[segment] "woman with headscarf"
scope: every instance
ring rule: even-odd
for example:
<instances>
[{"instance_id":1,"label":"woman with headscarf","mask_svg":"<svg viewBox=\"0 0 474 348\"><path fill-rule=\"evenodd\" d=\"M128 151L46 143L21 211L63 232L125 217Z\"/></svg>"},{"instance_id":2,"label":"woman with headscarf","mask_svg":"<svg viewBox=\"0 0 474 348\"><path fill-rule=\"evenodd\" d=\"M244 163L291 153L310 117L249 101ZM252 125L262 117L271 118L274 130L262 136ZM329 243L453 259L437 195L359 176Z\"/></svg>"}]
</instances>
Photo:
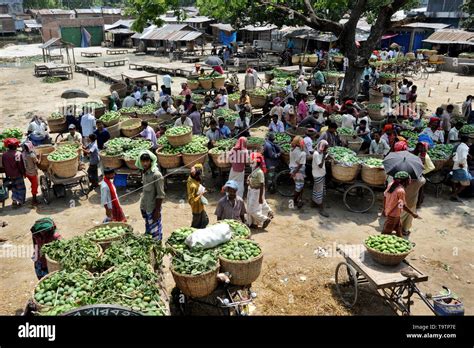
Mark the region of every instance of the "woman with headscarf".
<instances>
[{"instance_id":1,"label":"woman with headscarf","mask_svg":"<svg viewBox=\"0 0 474 348\"><path fill-rule=\"evenodd\" d=\"M249 153L247 149L247 138L241 136L234 147L231 151L229 155L229 160L231 164L231 168L229 176L229 180L237 182L238 186L237 195L242 198L244 194L245 166L248 161Z\"/></svg>"},{"instance_id":2,"label":"woman with headscarf","mask_svg":"<svg viewBox=\"0 0 474 348\"><path fill-rule=\"evenodd\" d=\"M391 234L395 230L397 237L403 237L401 219L401 214L404 210L414 218L420 218L417 214L411 211L407 205L405 188L410 184L410 175L405 171L400 171L394 174L394 180L388 186L384 193L384 214L386 217L382 233L385 234Z\"/></svg>"},{"instance_id":3,"label":"woman with headscarf","mask_svg":"<svg viewBox=\"0 0 474 348\"><path fill-rule=\"evenodd\" d=\"M203 168L202 164L198 163L191 168L190 175L187 181L187 198L192 210L192 215L193 215L191 227L199 229L205 228L209 224L209 219L205 209L205 204L207 204L207 201L203 195L207 192L202 184L202 180Z\"/></svg>"},{"instance_id":4,"label":"woman with headscarf","mask_svg":"<svg viewBox=\"0 0 474 348\"><path fill-rule=\"evenodd\" d=\"M32 258L34 262L35 272L38 279L41 279L49 273L46 258L44 254L42 254L41 249L44 245L60 239L61 239L61 235L56 232L57 228L54 222L51 218L47 217L35 221L34 225L32 226L30 230L32 234L32 238L34 249L34 253Z\"/></svg>"},{"instance_id":5,"label":"woman with headscarf","mask_svg":"<svg viewBox=\"0 0 474 348\"><path fill-rule=\"evenodd\" d=\"M393 124L386 124L383 128L383 134L381 138L382 139L389 145L391 149L394 147L396 140L396 132L394 128Z\"/></svg>"},{"instance_id":6,"label":"woman with headscarf","mask_svg":"<svg viewBox=\"0 0 474 348\"><path fill-rule=\"evenodd\" d=\"M151 235L156 241L161 241L162 237L162 217L161 213L162 203L165 197L164 186L164 178L157 166L157 158L150 150L144 150L139 155L135 164L142 171L142 177L143 191L140 202L140 209L145 222L145 233Z\"/></svg>"},{"instance_id":7,"label":"woman with headscarf","mask_svg":"<svg viewBox=\"0 0 474 348\"><path fill-rule=\"evenodd\" d=\"M314 181L313 189L312 194L312 200L313 206L316 206L319 210L320 215L326 217L330 217L325 211L323 205L323 200L325 188L325 177L326 175L325 160L327 156L327 152L329 145L326 140L321 140L317 145L316 149L313 154L312 167L312 173Z\"/></svg>"},{"instance_id":8,"label":"woman with headscarf","mask_svg":"<svg viewBox=\"0 0 474 348\"><path fill-rule=\"evenodd\" d=\"M49 138L47 131L47 124L40 116L34 115L27 129L28 139L32 142L34 146L40 145L46 143Z\"/></svg>"},{"instance_id":9,"label":"woman with headscarf","mask_svg":"<svg viewBox=\"0 0 474 348\"><path fill-rule=\"evenodd\" d=\"M408 145L406 141L404 140L400 140L399 138L399 140L395 142L394 147L393 145L394 152L407 151L408 149Z\"/></svg>"},{"instance_id":10,"label":"woman with headscarf","mask_svg":"<svg viewBox=\"0 0 474 348\"><path fill-rule=\"evenodd\" d=\"M22 152L22 158L25 169L25 174L26 178L30 181L31 185L32 200L32 204L35 205L39 204L37 199L38 187L38 168L37 166L40 161L41 155L37 155L33 145L31 141L26 141L22 146L23 151Z\"/></svg>"},{"instance_id":11,"label":"woman with headscarf","mask_svg":"<svg viewBox=\"0 0 474 348\"><path fill-rule=\"evenodd\" d=\"M13 207L18 207L25 203L26 197L26 188L24 180L25 168L22 158L21 153L16 151L20 144L17 138L8 138L3 140L4 147L8 149L3 155L2 159L3 165L7 179L11 184L12 197Z\"/></svg>"},{"instance_id":12,"label":"woman with headscarf","mask_svg":"<svg viewBox=\"0 0 474 348\"><path fill-rule=\"evenodd\" d=\"M266 167L264 158L262 154L256 152L251 154L250 158L252 171L247 180L248 185L247 206L247 215L248 225L252 228L257 228L260 224L264 230L272 220L273 214L265 198L265 179Z\"/></svg>"},{"instance_id":13,"label":"woman with headscarf","mask_svg":"<svg viewBox=\"0 0 474 348\"><path fill-rule=\"evenodd\" d=\"M292 149L290 152L290 161L289 165L291 177L292 177L295 183L294 202L299 209L303 206L303 202L302 198L305 178L306 154L304 140L300 136L296 136L291 143Z\"/></svg>"}]
</instances>

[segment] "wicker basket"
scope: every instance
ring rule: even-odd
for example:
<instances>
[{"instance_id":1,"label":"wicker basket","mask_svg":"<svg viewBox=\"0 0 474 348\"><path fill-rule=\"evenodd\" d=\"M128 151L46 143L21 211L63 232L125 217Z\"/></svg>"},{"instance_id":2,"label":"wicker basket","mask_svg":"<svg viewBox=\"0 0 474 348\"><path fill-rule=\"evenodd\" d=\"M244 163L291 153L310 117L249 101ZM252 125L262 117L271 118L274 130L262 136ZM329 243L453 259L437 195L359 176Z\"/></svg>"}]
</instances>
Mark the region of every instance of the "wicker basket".
<instances>
[{"instance_id":1,"label":"wicker basket","mask_svg":"<svg viewBox=\"0 0 474 348\"><path fill-rule=\"evenodd\" d=\"M438 171L443 169L444 168L452 168L453 164L453 160L451 157L450 159L438 160L432 160L433 163L435 167L435 171Z\"/></svg>"},{"instance_id":2,"label":"wicker basket","mask_svg":"<svg viewBox=\"0 0 474 348\"><path fill-rule=\"evenodd\" d=\"M408 52L405 57L409 60L412 61L414 61L416 58L415 53L411 52Z\"/></svg>"},{"instance_id":3,"label":"wicker basket","mask_svg":"<svg viewBox=\"0 0 474 348\"><path fill-rule=\"evenodd\" d=\"M355 135L339 134L339 137L341 141L345 144L348 144L349 141L354 141L358 139L359 138ZM354 138L355 136L355 140Z\"/></svg>"},{"instance_id":4,"label":"wicker basket","mask_svg":"<svg viewBox=\"0 0 474 348\"><path fill-rule=\"evenodd\" d=\"M228 162L227 153L225 152L224 152L217 154L213 153L209 153L209 155L212 159L215 165L219 168L226 169L231 167L231 164L229 160ZM225 153L225 156L222 155Z\"/></svg>"},{"instance_id":5,"label":"wicker basket","mask_svg":"<svg viewBox=\"0 0 474 348\"><path fill-rule=\"evenodd\" d=\"M353 139L347 140L348 148L352 150L357 153L360 149L363 143L363 139L359 137L355 139Z\"/></svg>"},{"instance_id":6,"label":"wicker basket","mask_svg":"<svg viewBox=\"0 0 474 348\"><path fill-rule=\"evenodd\" d=\"M37 154L41 154L41 159L37 166L40 170L45 171L48 169L49 165L48 154L49 154L55 150L55 147L52 145L42 145L35 147L35 151Z\"/></svg>"},{"instance_id":7,"label":"wicker basket","mask_svg":"<svg viewBox=\"0 0 474 348\"><path fill-rule=\"evenodd\" d=\"M168 142L174 147L181 146L188 144L192 139L192 129L190 128L189 132L185 134L176 136L169 136L167 135Z\"/></svg>"},{"instance_id":8,"label":"wicker basket","mask_svg":"<svg viewBox=\"0 0 474 348\"><path fill-rule=\"evenodd\" d=\"M161 123L161 121L155 118L153 119L147 120L148 124L155 132L158 131L159 127Z\"/></svg>"},{"instance_id":9,"label":"wicker basket","mask_svg":"<svg viewBox=\"0 0 474 348\"><path fill-rule=\"evenodd\" d=\"M281 159L282 159L284 163L288 164L290 159L290 155L289 152L282 152L281 155Z\"/></svg>"},{"instance_id":10,"label":"wicker basket","mask_svg":"<svg viewBox=\"0 0 474 348\"><path fill-rule=\"evenodd\" d=\"M130 169L132 170L136 170L139 169L136 165L136 160L134 159L130 159L124 158L125 165Z\"/></svg>"},{"instance_id":11,"label":"wicker basket","mask_svg":"<svg viewBox=\"0 0 474 348\"><path fill-rule=\"evenodd\" d=\"M59 262L52 259L47 256L49 255L45 255L46 261L47 261L47 265L48 273L51 273L56 271L60 271L62 268L61 264ZM98 258L100 258L101 257L103 253L103 249L102 248L99 244L94 244L97 246L98 252ZM92 271L92 269L89 269L89 271Z\"/></svg>"},{"instance_id":12,"label":"wicker basket","mask_svg":"<svg viewBox=\"0 0 474 348\"><path fill-rule=\"evenodd\" d=\"M235 110L235 106L238 105L239 101L239 99L230 99L228 101L229 103L229 107L230 109Z\"/></svg>"},{"instance_id":13,"label":"wicker basket","mask_svg":"<svg viewBox=\"0 0 474 348\"><path fill-rule=\"evenodd\" d=\"M117 169L122 167L124 163L122 158L121 155L115 156L108 156L103 152L101 150L100 154L100 158L103 166L105 168Z\"/></svg>"},{"instance_id":14,"label":"wicker basket","mask_svg":"<svg viewBox=\"0 0 474 348\"><path fill-rule=\"evenodd\" d=\"M364 244L366 248L369 255L378 263L382 265L391 266L395 266L399 264L410 254L413 249L413 248L409 251L404 253L398 254L389 254L380 252L372 248L371 248Z\"/></svg>"},{"instance_id":15,"label":"wicker basket","mask_svg":"<svg viewBox=\"0 0 474 348\"><path fill-rule=\"evenodd\" d=\"M59 147L66 145L75 144L68 141L62 140L64 141L61 141L57 143L56 143L58 148ZM80 146L77 147L77 151L79 158L82 154L82 147Z\"/></svg>"},{"instance_id":16,"label":"wicker basket","mask_svg":"<svg viewBox=\"0 0 474 348\"><path fill-rule=\"evenodd\" d=\"M109 223L104 223L97 226L95 226L91 228L86 231L86 235L88 232L92 232L97 229L105 226L116 227L125 227L128 231L126 232L131 233L133 233L133 227L130 225L126 223L118 222L107 222ZM102 249L104 251L110 246L112 242L116 241L122 238L122 236L118 236L118 237L102 240L96 240L92 238L90 239L99 245Z\"/></svg>"},{"instance_id":17,"label":"wicker basket","mask_svg":"<svg viewBox=\"0 0 474 348\"><path fill-rule=\"evenodd\" d=\"M292 64L295 65L299 64L301 60L301 57L298 55L293 55L291 59L292 60Z\"/></svg>"},{"instance_id":18,"label":"wicker basket","mask_svg":"<svg viewBox=\"0 0 474 348\"><path fill-rule=\"evenodd\" d=\"M94 109L94 115L96 119L100 118L103 114L104 116L105 110L106 112L106 107L104 106L102 107L98 107Z\"/></svg>"},{"instance_id":19,"label":"wicker basket","mask_svg":"<svg viewBox=\"0 0 474 348\"><path fill-rule=\"evenodd\" d=\"M260 95L250 94L250 98L252 107L257 108L262 108L266 105L267 97L265 96Z\"/></svg>"},{"instance_id":20,"label":"wicker basket","mask_svg":"<svg viewBox=\"0 0 474 348\"><path fill-rule=\"evenodd\" d=\"M127 94L127 86L125 83L121 82L117 83L115 83L111 85L109 89L111 93L115 90L118 94L120 98L125 98Z\"/></svg>"},{"instance_id":21,"label":"wicker basket","mask_svg":"<svg viewBox=\"0 0 474 348\"><path fill-rule=\"evenodd\" d=\"M61 118L63 119L49 119L47 123L48 123L48 126L50 133L60 133L65 132L67 131L67 127L66 118Z\"/></svg>"},{"instance_id":22,"label":"wicker basket","mask_svg":"<svg viewBox=\"0 0 474 348\"><path fill-rule=\"evenodd\" d=\"M219 271L219 264L215 268L207 272L197 275L190 275L177 273L171 266L171 271L172 275L177 287L181 290L182 293L193 298L199 298L207 296L211 294L217 287L218 283L217 279L217 275Z\"/></svg>"},{"instance_id":23,"label":"wicker basket","mask_svg":"<svg viewBox=\"0 0 474 348\"><path fill-rule=\"evenodd\" d=\"M225 78L226 77L218 77L213 79L213 84L214 88L219 89L224 88Z\"/></svg>"},{"instance_id":24,"label":"wicker basket","mask_svg":"<svg viewBox=\"0 0 474 348\"><path fill-rule=\"evenodd\" d=\"M382 109L378 110L374 109L367 109L368 114L371 120L378 121L384 120L385 119L385 115L382 113Z\"/></svg>"},{"instance_id":25,"label":"wicker basket","mask_svg":"<svg viewBox=\"0 0 474 348\"><path fill-rule=\"evenodd\" d=\"M157 151L156 153L159 165L163 168L167 169L171 169L180 167L182 162L182 157L180 154L176 155L164 154Z\"/></svg>"},{"instance_id":26,"label":"wicker basket","mask_svg":"<svg viewBox=\"0 0 474 348\"><path fill-rule=\"evenodd\" d=\"M195 90L199 88L199 84L200 85L198 80L187 80L188 87L192 90Z\"/></svg>"},{"instance_id":27,"label":"wicker basket","mask_svg":"<svg viewBox=\"0 0 474 348\"><path fill-rule=\"evenodd\" d=\"M342 63L344 59L344 57L342 56L334 56L333 59L334 62L337 63Z\"/></svg>"},{"instance_id":28,"label":"wicker basket","mask_svg":"<svg viewBox=\"0 0 474 348\"><path fill-rule=\"evenodd\" d=\"M387 176L385 172L384 168L376 167L371 167L366 165L362 165L361 172L361 177L364 182L370 185L377 186L383 186L385 183Z\"/></svg>"},{"instance_id":29,"label":"wicker basket","mask_svg":"<svg viewBox=\"0 0 474 348\"><path fill-rule=\"evenodd\" d=\"M221 272L228 272L231 274L230 283L236 285L243 286L252 284L260 275L263 261L263 254L262 254L252 259L242 261L228 260L222 257L219 257L221 268Z\"/></svg>"},{"instance_id":30,"label":"wicker basket","mask_svg":"<svg viewBox=\"0 0 474 348\"><path fill-rule=\"evenodd\" d=\"M135 111L131 111L133 112L120 112L120 115L123 116L129 117L131 118L135 118L137 115Z\"/></svg>"},{"instance_id":31,"label":"wicker basket","mask_svg":"<svg viewBox=\"0 0 474 348\"><path fill-rule=\"evenodd\" d=\"M124 136L129 138L133 137L137 135L141 132L141 120L139 119L131 119L123 122L121 122L120 127L121 132Z\"/></svg>"},{"instance_id":32,"label":"wicker basket","mask_svg":"<svg viewBox=\"0 0 474 348\"><path fill-rule=\"evenodd\" d=\"M202 89L208 90L212 89L213 81L212 79L198 79L199 83Z\"/></svg>"},{"instance_id":33,"label":"wicker basket","mask_svg":"<svg viewBox=\"0 0 474 348\"><path fill-rule=\"evenodd\" d=\"M208 153L206 150L206 152L195 154L187 154L183 153L182 156L183 162L186 167L189 168L199 163L204 164L207 158Z\"/></svg>"},{"instance_id":34,"label":"wicker basket","mask_svg":"<svg viewBox=\"0 0 474 348\"><path fill-rule=\"evenodd\" d=\"M76 157L67 160L57 161L53 161L49 160L51 172L59 178L70 178L74 177L77 173L78 167L78 161L79 155L74 156Z\"/></svg>"},{"instance_id":35,"label":"wicker basket","mask_svg":"<svg viewBox=\"0 0 474 348\"><path fill-rule=\"evenodd\" d=\"M102 121L105 127L110 127L116 125L120 122L120 119L119 118L115 118L109 121Z\"/></svg>"},{"instance_id":36,"label":"wicker basket","mask_svg":"<svg viewBox=\"0 0 474 348\"><path fill-rule=\"evenodd\" d=\"M120 137L120 123L118 123L109 127L107 127L108 133L109 131L110 137L111 139L115 138Z\"/></svg>"},{"instance_id":37,"label":"wicker basket","mask_svg":"<svg viewBox=\"0 0 474 348\"><path fill-rule=\"evenodd\" d=\"M307 61L306 64L310 66L316 66L318 62L318 56L314 55L312 55L307 57Z\"/></svg>"},{"instance_id":38,"label":"wicker basket","mask_svg":"<svg viewBox=\"0 0 474 348\"><path fill-rule=\"evenodd\" d=\"M350 167L344 166L336 162L332 162L331 168L332 176L337 180L343 182L352 182L356 179L360 169L360 165L354 165Z\"/></svg>"},{"instance_id":39,"label":"wicker basket","mask_svg":"<svg viewBox=\"0 0 474 348\"><path fill-rule=\"evenodd\" d=\"M138 114L136 115L138 119L146 121L155 120L157 120L157 117L152 113L146 113L140 114L136 113Z\"/></svg>"}]
</instances>

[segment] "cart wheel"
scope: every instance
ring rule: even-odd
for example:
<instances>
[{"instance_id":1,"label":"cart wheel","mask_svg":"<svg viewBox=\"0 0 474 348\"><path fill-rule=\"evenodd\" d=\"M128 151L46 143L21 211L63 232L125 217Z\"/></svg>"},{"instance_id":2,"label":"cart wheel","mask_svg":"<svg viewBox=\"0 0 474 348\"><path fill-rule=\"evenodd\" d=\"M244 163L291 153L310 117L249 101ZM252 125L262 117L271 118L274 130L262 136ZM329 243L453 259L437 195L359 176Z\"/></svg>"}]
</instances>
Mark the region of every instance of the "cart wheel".
<instances>
[{"instance_id":1,"label":"cart wheel","mask_svg":"<svg viewBox=\"0 0 474 348\"><path fill-rule=\"evenodd\" d=\"M337 265L335 274L335 278L336 288L339 296L344 305L351 309L357 301L358 297L358 286L356 270L346 262L342 262Z\"/></svg>"},{"instance_id":2,"label":"cart wheel","mask_svg":"<svg viewBox=\"0 0 474 348\"><path fill-rule=\"evenodd\" d=\"M277 192L281 195L285 197L292 197L294 193L294 182L290 175L290 170L283 170L275 176L274 180L274 184Z\"/></svg>"},{"instance_id":3,"label":"cart wheel","mask_svg":"<svg viewBox=\"0 0 474 348\"><path fill-rule=\"evenodd\" d=\"M49 181L46 176L42 175L40 177L40 184L43 200L46 203L44 204L49 204L50 200L50 185Z\"/></svg>"},{"instance_id":4,"label":"cart wheel","mask_svg":"<svg viewBox=\"0 0 474 348\"><path fill-rule=\"evenodd\" d=\"M343 199L344 203L348 209L352 212L359 213L364 213L371 209L374 204L375 200L375 195L372 189L368 186L364 184L357 183L350 186L344 193Z\"/></svg>"},{"instance_id":5,"label":"cart wheel","mask_svg":"<svg viewBox=\"0 0 474 348\"><path fill-rule=\"evenodd\" d=\"M89 186L90 182L89 181L88 176L83 176L80 180L80 187L82 195L85 195L87 198L88 196L89 190Z\"/></svg>"}]
</instances>

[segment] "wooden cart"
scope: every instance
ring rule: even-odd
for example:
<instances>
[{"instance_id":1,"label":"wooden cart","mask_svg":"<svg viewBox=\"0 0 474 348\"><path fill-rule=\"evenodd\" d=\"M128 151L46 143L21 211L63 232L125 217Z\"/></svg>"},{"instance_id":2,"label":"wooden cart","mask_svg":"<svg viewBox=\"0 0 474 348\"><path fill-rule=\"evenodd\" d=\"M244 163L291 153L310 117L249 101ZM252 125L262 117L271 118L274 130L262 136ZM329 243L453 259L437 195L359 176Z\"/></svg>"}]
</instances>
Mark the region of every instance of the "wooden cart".
<instances>
[{"instance_id":1,"label":"wooden cart","mask_svg":"<svg viewBox=\"0 0 474 348\"><path fill-rule=\"evenodd\" d=\"M51 202L53 195L59 198L65 197L65 190L75 188L73 187L79 186L79 190L80 194L86 196L88 199L89 187L89 181L87 171L79 170L75 176L71 178L59 178L53 174L47 171L41 176L39 181L42 194L45 204L49 204Z\"/></svg>"},{"instance_id":2,"label":"wooden cart","mask_svg":"<svg viewBox=\"0 0 474 348\"><path fill-rule=\"evenodd\" d=\"M398 266L386 266L376 263L371 257L362 245L346 245L337 248L337 251L346 259L337 265L335 273L335 281L338 295L344 304L351 309L357 302L360 285L367 284L371 286L380 297L396 312L405 315L411 315L410 309L413 302L411 298L414 293L417 293L423 301L431 307L431 304L425 295L421 293L416 284L428 280L428 276L408 263L408 261L402 261Z\"/></svg>"}]
</instances>

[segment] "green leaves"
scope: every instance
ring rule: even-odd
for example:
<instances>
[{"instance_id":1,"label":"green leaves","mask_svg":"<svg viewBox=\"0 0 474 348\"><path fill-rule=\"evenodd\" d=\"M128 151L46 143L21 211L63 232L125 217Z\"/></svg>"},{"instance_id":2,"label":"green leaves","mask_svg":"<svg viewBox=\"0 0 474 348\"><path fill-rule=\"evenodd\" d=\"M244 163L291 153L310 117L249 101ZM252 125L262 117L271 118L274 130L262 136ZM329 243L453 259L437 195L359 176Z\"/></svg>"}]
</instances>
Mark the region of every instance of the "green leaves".
<instances>
[{"instance_id":1,"label":"green leaves","mask_svg":"<svg viewBox=\"0 0 474 348\"><path fill-rule=\"evenodd\" d=\"M465 125L461 128L459 132L462 133L469 134L473 134L474 132L474 125L468 124L466 125Z\"/></svg>"},{"instance_id":2,"label":"green leaves","mask_svg":"<svg viewBox=\"0 0 474 348\"><path fill-rule=\"evenodd\" d=\"M198 275L199 274L204 273L213 269L217 266L218 258L218 254L216 249L201 250L197 249L191 250L186 249L181 253L174 257L172 261L172 267L175 272L182 274Z\"/></svg>"},{"instance_id":3,"label":"green leaves","mask_svg":"<svg viewBox=\"0 0 474 348\"><path fill-rule=\"evenodd\" d=\"M41 252L53 260L60 263L63 269L71 270L75 270L79 268L90 269L96 265L99 257L99 249L96 243L83 236L79 236L68 240L61 239L47 244L42 247Z\"/></svg>"}]
</instances>

